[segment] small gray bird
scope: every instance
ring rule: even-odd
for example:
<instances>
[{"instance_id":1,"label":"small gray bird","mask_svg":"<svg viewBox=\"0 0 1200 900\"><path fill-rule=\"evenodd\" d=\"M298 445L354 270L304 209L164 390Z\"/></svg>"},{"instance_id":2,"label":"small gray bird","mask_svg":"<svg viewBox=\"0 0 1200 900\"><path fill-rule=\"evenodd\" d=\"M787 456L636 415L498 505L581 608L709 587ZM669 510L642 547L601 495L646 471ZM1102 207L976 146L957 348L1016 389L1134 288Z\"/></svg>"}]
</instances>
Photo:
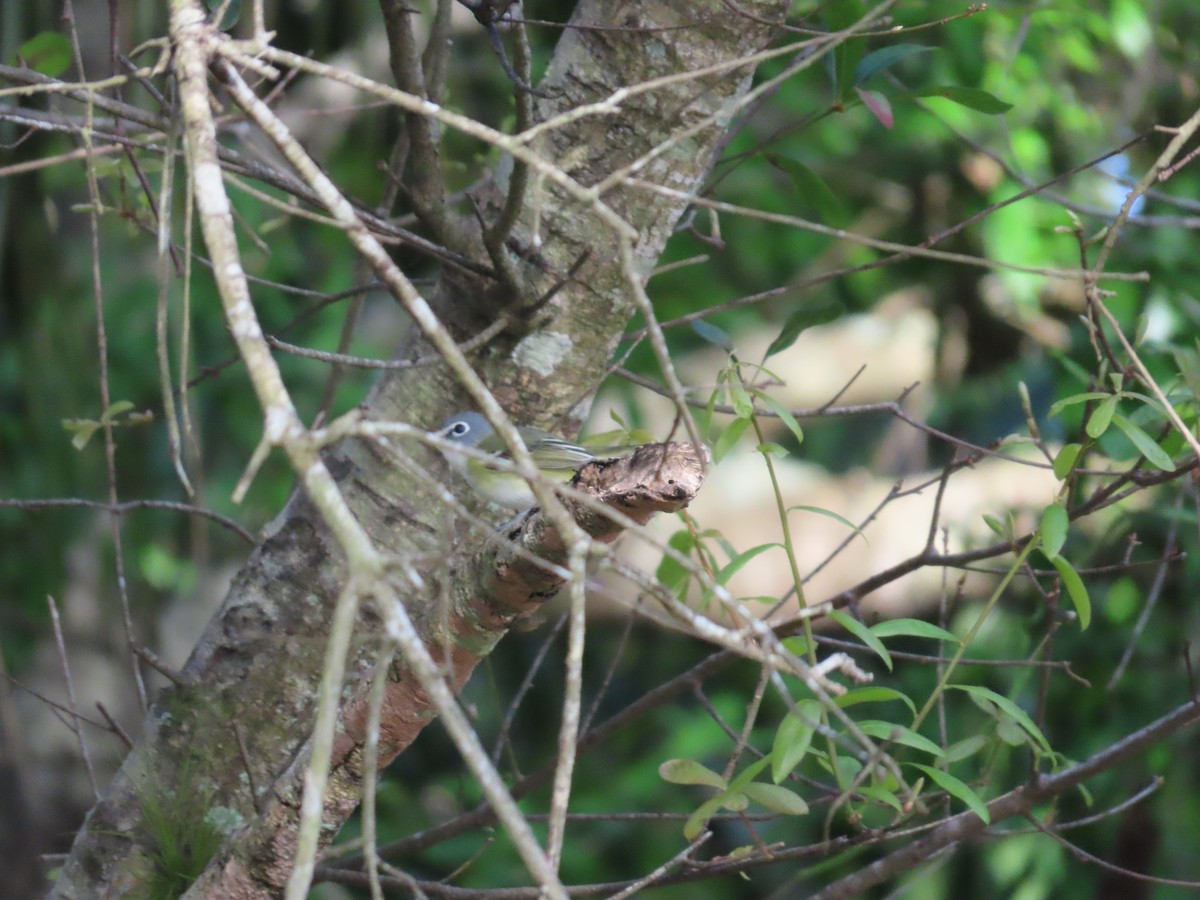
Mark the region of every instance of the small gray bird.
<instances>
[{"instance_id":1,"label":"small gray bird","mask_svg":"<svg viewBox=\"0 0 1200 900\"><path fill-rule=\"evenodd\" d=\"M538 503L527 481L517 472L509 468L500 468L450 449L439 448L449 464L464 477L476 492L492 502L516 510L526 509ZM581 466L595 458L590 451L544 430L529 426L518 426L518 430L530 453L538 470L544 477L560 483L569 482ZM485 417L477 412L466 411L451 415L435 433L452 443L487 453L504 462L512 462L509 451Z\"/></svg>"}]
</instances>

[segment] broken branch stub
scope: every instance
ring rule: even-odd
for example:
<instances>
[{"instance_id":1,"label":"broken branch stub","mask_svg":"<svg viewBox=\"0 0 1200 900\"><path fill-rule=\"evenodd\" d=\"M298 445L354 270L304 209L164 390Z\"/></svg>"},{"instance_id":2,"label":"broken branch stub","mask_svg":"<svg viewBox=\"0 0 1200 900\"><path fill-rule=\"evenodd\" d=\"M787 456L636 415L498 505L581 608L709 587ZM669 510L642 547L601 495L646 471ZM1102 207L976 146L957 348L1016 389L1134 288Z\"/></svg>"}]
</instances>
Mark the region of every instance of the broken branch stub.
<instances>
[{"instance_id":1,"label":"broken branch stub","mask_svg":"<svg viewBox=\"0 0 1200 900\"><path fill-rule=\"evenodd\" d=\"M606 512L605 506L640 525L659 512L674 513L686 507L695 497L704 481L712 458L707 448L684 441L644 445L633 453L619 458L594 460L582 466L569 487L592 498L591 504L565 495L564 503L579 525L596 543L612 543L627 529L616 517ZM541 561L558 567L567 563L568 549L561 536L536 507L517 519L506 531L507 544L492 543L483 551L490 559L476 557L477 571L489 571L482 590L503 610L504 617L532 612L561 588L565 580Z\"/></svg>"}]
</instances>

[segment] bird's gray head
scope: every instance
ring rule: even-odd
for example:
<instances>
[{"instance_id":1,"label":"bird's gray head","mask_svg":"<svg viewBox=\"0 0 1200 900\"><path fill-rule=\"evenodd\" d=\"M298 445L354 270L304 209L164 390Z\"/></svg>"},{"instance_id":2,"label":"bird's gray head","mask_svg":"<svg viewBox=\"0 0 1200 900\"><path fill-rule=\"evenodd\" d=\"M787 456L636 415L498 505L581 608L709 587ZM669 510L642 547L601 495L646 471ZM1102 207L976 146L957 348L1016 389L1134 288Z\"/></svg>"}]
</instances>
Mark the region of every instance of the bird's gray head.
<instances>
[{"instance_id":1,"label":"bird's gray head","mask_svg":"<svg viewBox=\"0 0 1200 900\"><path fill-rule=\"evenodd\" d=\"M468 411L454 414L447 419L436 433L451 442L471 447L476 446L489 435L493 433L493 428L483 415L476 412Z\"/></svg>"}]
</instances>

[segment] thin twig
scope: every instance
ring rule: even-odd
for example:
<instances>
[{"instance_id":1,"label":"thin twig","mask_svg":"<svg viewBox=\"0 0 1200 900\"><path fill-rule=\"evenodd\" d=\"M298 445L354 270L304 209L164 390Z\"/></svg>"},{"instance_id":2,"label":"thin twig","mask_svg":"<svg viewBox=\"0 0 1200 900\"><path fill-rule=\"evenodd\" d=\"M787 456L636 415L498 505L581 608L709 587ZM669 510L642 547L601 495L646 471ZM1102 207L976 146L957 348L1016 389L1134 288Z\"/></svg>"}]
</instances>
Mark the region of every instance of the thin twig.
<instances>
[{"instance_id":1,"label":"thin twig","mask_svg":"<svg viewBox=\"0 0 1200 900\"><path fill-rule=\"evenodd\" d=\"M47 594L47 600L59 661L67 692L68 700L67 706L72 720L72 729L75 735L95 797L98 801L101 796L89 749L80 726L80 718L76 696L58 610L53 597Z\"/></svg>"}]
</instances>

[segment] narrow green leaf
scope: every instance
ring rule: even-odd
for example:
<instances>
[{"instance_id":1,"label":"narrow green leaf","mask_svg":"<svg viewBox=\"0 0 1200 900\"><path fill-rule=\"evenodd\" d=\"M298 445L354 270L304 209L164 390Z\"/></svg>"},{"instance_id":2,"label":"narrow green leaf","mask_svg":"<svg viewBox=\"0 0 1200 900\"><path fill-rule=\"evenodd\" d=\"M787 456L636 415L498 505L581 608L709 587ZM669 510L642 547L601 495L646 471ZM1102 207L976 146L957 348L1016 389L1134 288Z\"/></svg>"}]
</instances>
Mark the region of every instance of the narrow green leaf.
<instances>
[{"instance_id":1,"label":"narrow green leaf","mask_svg":"<svg viewBox=\"0 0 1200 900\"><path fill-rule=\"evenodd\" d=\"M793 791L785 787L758 782L753 782L743 788L744 794L751 800L772 811L788 815L803 815L809 812L808 806L802 798Z\"/></svg>"},{"instance_id":2,"label":"narrow green leaf","mask_svg":"<svg viewBox=\"0 0 1200 900\"><path fill-rule=\"evenodd\" d=\"M994 516L984 513L983 518L986 525L998 536L1005 540L1012 540L1013 535L1010 531L1006 529L1004 524Z\"/></svg>"},{"instance_id":3,"label":"narrow green leaf","mask_svg":"<svg viewBox=\"0 0 1200 900\"><path fill-rule=\"evenodd\" d=\"M1095 804L1095 799L1092 792L1082 783L1076 787L1084 801L1087 808L1093 808Z\"/></svg>"},{"instance_id":4,"label":"narrow green leaf","mask_svg":"<svg viewBox=\"0 0 1200 900\"><path fill-rule=\"evenodd\" d=\"M717 583L723 585L727 583L732 576L754 558L769 549L784 546L778 543L766 543L749 549L737 555L718 572L716 576Z\"/></svg>"},{"instance_id":5,"label":"narrow green leaf","mask_svg":"<svg viewBox=\"0 0 1200 900\"><path fill-rule=\"evenodd\" d=\"M852 38L836 46L833 53L833 69L835 92L838 101L843 102L847 99L854 84L854 73L865 52L865 41L861 38ZM824 8L826 20L830 31L840 31L850 27L857 23L864 17L866 10L862 0L828 0Z\"/></svg>"},{"instance_id":6,"label":"narrow green leaf","mask_svg":"<svg viewBox=\"0 0 1200 900\"><path fill-rule=\"evenodd\" d=\"M771 766L772 778L777 784L787 777L802 760L808 751L815 733L814 727L794 713L789 713L780 724L775 736L771 753ZM812 723L821 722L821 704L815 700L803 700L796 704L798 711Z\"/></svg>"},{"instance_id":7,"label":"narrow green leaf","mask_svg":"<svg viewBox=\"0 0 1200 900\"><path fill-rule=\"evenodd\" d=\"M953 689L960 690L976 698L984 699L994 704L1010 716L1018 721L1046 754L1052 753L1049 743L1037 726L1022 709L1009 699L985 687L977 685L955 684L957 685L947 685L947 689Z\"/></svg>"},{"instance_id":8,"label":"narrow green leaf","mask_svg":"<svg viewBox=\"0 0 1200 900\"><path fill-rule=\"evenodd\" d=\"M1143 393L1126 389L1122 390L1118 381L1118 386L1113 389L1120 392L1123 397L1137 400L1149 407L1148 413L1152 415L1163 415L1163 408L1156 398Z\"/></svg>"},{"instance_id":9,"label":"narrow green leaf","mask_svg":"<svg viewBox=\"0 0 1200 900\"><path fill-rule=\"evenodd\" d=\"M1060 480L1065 480L1074 468L1082 448L1079 443L1070 443L1063 446L1054 459L1053 470L1056 477Z\"/></svg>"},{"instance_id":10,"label":"narrow green leaf","mask_svg":"<svg viewBox=\"0 0 1200 900\"><path fill-rule=\"evenodd\" d=\"M798 443L803 443L804 435L800 425L789 410L778 400L763 392L756 391L755 394L761 402L777 415L780 421L786 426L796 439Z\"/></svg>"},{"instance_id":11,"label":"narrow green leaf","mask_svg":"<svg viewBox=\"0 0 1200 900\"><path fill-rule=\"evenodd\" d=\"M1013 104L1001 100L990 93L981 89L951 85L944 85L925 88L915 92L916 96L925 97L940 97L989 115L1001 114L1013 108Z\"/></svg>"},{"instance_id":12,"label":"narrow green leaf","mask_svg":"<svg viewBox=\"0 0 1200 900\"><path fill-rule=\"evenodd\" d=\"M1046 507L1042 513L1039 526L1042 548L1046 555L1052 559L1056 559L1064 544L1069 530L1069 517L1067 511L1061 503L1055 503Z\"/></svg>"},{"instance_id":13,"label":"narrow green leaf","mask_svg":"<svg viewBox=\"0 0 1200 900\"><path fill-rule=\"evenodd\" d=\"M719 462L730 452L745 432L750 423L748 418L737 418L731 422L725 430L721 433L713 447L714 462Z\"/></svg>"},{"instance_id":14,"label":"narrow green leaf","mask_svg":"<svg viewBox=\"0 0 1200 900\"><path fill-rule=\"evenodd\" d=\"M71 63L72 55L71 43L67 37L57 32L45 31L33 36L18 48L17 55L28 67L43 75L56 78L68 69Z\"/></svg>"},{"instance_id":15,"label":"narrow green leaf","mask_svg":"<svg viewBox=\"0 0 1200 900\"><path fill-rule=\"evenodd\" d=\"M856 67L855 74L855 84L860 85L877 73L887 69L905 59L921 53L934 51L939 48L916 44L896 44L879 49L868 54L861 59Z\"/></svg>"},{"instance_id":16,"label":"narrow green leaf","mask_svg":"<svg viewBox=\"0 0 1200 900\"><path fill-rule=\"evenodd\" d=\"M729 334L723 329L701 319L692 322L691 326L696 333L706 341L727 351L732 352L732 341Z\"/></svg>"},{"instance_id":17,"label":"narrow green leaf","mask_svg":"<svg viewBox=\"0 0 1200 900\"><path fill-rule=\"evenodd\" d=\"M883 643L863 624L851 616L840 610L831 610L827 615L878 654L890 672L893 667L891 657Z\"/></svg>"},{"instance_id":18,"label":"narrow green leaf","mask_svg":"<svg viewBox=\"0 0 1200 900\"><path fill-rule=\"evenodd\" d=\"M807 505L795 505L787 508L788 513L794 510L801 510L817 514L831 518L835 520L849 528L869 544L869 542L859 527L844 517L830 510L819 507Z\"/></svg>"},{"instance_id":19,"label":"narrow green leaf","mask_svg":"<svg viewBox=\"0 0 1200 900\"><path fill-rule=\"evenodd\" d=\"M915 717L917 710L914 701L905 694L895 689L881 686L869 686L851 689L841 696L834 698L835 705L845 708L862 703L876 702L901 701L906 705Z\"/></svg>"},{"instance_id":20,"label":"narrow green leaf","mask_svg":"<svg viewBox=\"0 0 1200 900\"><path fill-rule=\"evenodd\" d=\"M861 720L856 723L867 735L882 740L889 740L930 754L940 759L944 754L942 749L934 742L907 727L898 724L880 720Z\"/></svg>"},{"instance_id":21,"label":"narrow green leaf","mask_svg":"<svg viewBox=\"0 0 1200 900\"><path fill-rule=\"evenodd\" d=\"M720 806L730 811L737 812L745 811L749 804L749 799L742 789L737 791L728 791L720 795L716 799L720 800Z\"/></svg>"},{"instance_id":22,"label":"narrow green leaf","mask_svg":"<svg viewBox=\"0 0 1200 900\"><path fill-rule=\"evenodd\" d=\"M763 756L740 771L729 784L729 792L739 791L765 770L770 763L770 757Z\"/></svg>"},{"instance_id":23,"label":"narrow green leaf","mask_svg":"<svg viewBox=\"0 0 1200 900\"><path fill-rule=\"evenodd\" d=\"M958 778L946 772L926 765L914 763L908 763L906 764L923 772L942 789L963 802L986 824L990 824L990 815L986 805L975 791Z\"/></svg>"},{"instance_id":24,"label":"narrow green leaf","mask_svg":"<svg viewBox=\"0 0 1200 900\"><path fill-rule=\"evenodd\" d=\"M952 744L944 750L944 759L947 764L963 760L972 756L987 746L988 740L984 735L973 735Z\"/></svg>"},{"instance_id":25,"label":"narrow green leaf","mask_svg":"<svg viewBox=\"0 0 1200 900\"><path fill-rule=\"evenodd\" d=\"M77 450L82 450L87 444L95 433L102 427L102 423L93 420L83 419L63 419L62 424L65 430L73 433L72 446Z\"/></svg>"},{"instance_id":26,"label":"narrow green leaf","mask_svg":"<svg viewBox=\"0 0 1200 900\"><path fill-rule=\"evenodd\" d=\"M862 763L857 759L847 754L839 755L834 764L834 777L839 788L846 789L853 782L862 768Z\"/></svg>"},{"instance_id":27,"label":"narrow green leaf","mask_svg":"<svg viewBox=\"0 0 1200 900\"><path fill-rule=\"evenodd\" d=\"M884 621L871 626L870 631L880 638L896 636L910 636L949 641L959 644L959 638L947 630L931 623L916 619L908 618L897 619Z\"/></svg>"},{"instance_id":28,"label":"narrow green leaf","mask_svg":"<svg viewBox=\"0 0 1200 900\"><path fill-rule=\"evenodd\" d=\"M729 387L730 398L736 414L739 418L752 418L754 414L754 406L749 392L739 383L733 383Z\"/></svg>"},{"instance_id":29,"label":"narrow green leaf","mask_svg":"<svg viewBox=\"0 0 1200 900\"><path fill-rule=\"evenodd\" d=\"M844 203L815 172L801 162L790 157L773 154L768 154L767 161L787 175L790 180L803 206L813 208L825 224L838 228L846 226L853 217ZM824 305L834 305L837 301L827 301ZM768 357L779 350L768 350Z\"/></svg>"},{"instance_id":30,"label":"narrow green leaf","mask_svg":"<svg viewBox=\"0 0 1200 900\"><path fill-rule=\"evenodd\" d=\"M1085 431L1091 438L1096 439L1100 438L1108 428L1115 413L1119 399L1118 395L1108 395L1094 410L1085 427Z\"/></svg>"},{"instance_id":31,"label":"narrow green leaf","mask_svg":"<svg viewBox=\"0 0 1200 900\"><path fill-rule=\"evenodd\" d=\"M1055 402L1048 411L1048 415L1052 417L1057 415L1064 409L1078 404L1096 400L1105 400L1112 395L1105 392L1085 392L1076 394Z\"/></svg>"},{"instance_id":32,"label":"narrow green leaf","mask_svg":"<svg viewBox=\"0 0 1200 900\"><path fill-rule=\"evenodd\" d=\"M703 829L705 824L722 806L722 797L718 796L710 799L701 804L689 817L685 823L683 833L686 839L691 840L698 836Z\"/></svg>"},{"instance_id":33,"label":"narrow green leaf","mask_svg":"<svg viewBox=\"0 0 1200 900\"><path fill-rule=\"evenodd\" d=\"M124 413L134 409L134 405L131 401L125 400L112 402L101 418L105 421L111 421Z\"/></svg>"},{"instance_id":34,"label":"narrow green leaf","mask_svg":"<svg viewBox=\"0 0 1200 900\"><path fill-rule=\"evenodd\" d=\"M656 580L673 591L677 590L690 579L690 573L677 561L665 553L656 571ZM686 529L679 529L668 539L668 546L685 556L689 555L694 546L694 540L690 531Z\"/></svg>"},{"instance_id":35,"label":"narrow green leaf","mask_svg":"<svg viewBox=\"0 0 1200 900\"><path fill-rule=\"evenodd\" d=\"M859 785L855 790L865 797L883 805L890 807L898 813L904 813L904 805L893 791L878 786L866 785Z\"/></svg>"},{"instance_id":36,"label":"narrow green leaf","mask_svg":"<svg viewBox=\"0 0 1200 900\"><path fill-rule=\"evenodd\" d=\"M829 323L844 315L844 308L840 302L833 299L817 303L802 305L791 313L785 321L779 334L769 346L766 354L767 358L792 346L802 332L808 328Z\"/></svg>"},{"instance_id":37,"label":"narrow green leaf","mask_svg":"<svg viewBox=\"0 0 1200 900\"><path fill-rule=\"evenodd\" d=\"M809 641L804 635L796 635L791 637L785 638L781 642L785 650L795 656L803 657L807 655L809 651ZM778 598L775 598L777 603Z\"/></svg>"},{"instance_id":38,"label":"narrow green leaf","mask_svg":"<svg viewBox=\"0 0 1200 900\"><path fill-rule=\"evenodd\" d=\"M224 13L219 23L213 23L219 30L227 31L233 27L239 19L242 11L242 0L232 0L227 4L222 0L205 0L209 13L213 14L224 7Z\"/></svg>"},{"instance_id":39,"label":"narrow green leaf","mask_svg":"<svg viewBox=\"0 0 1200 900\"><path fill-rule=\"evenodd\" d=\"M659 767L658 772L662 779L671 783L689 785L704 785L724 790L728 787L726 780L720 775L694 760L678 758L664 761Z\"/></svg>"},{"instance_id":40,"label":"narrow green leaf","mask_svg":"<svg viewBox=\"0 0 1200 900\"><path fill-rule=\"evenodd\" d=\"M999 738L1011 747L1020 747L1028 742L1029 737L1016 721L1004 715L1000 715L997 720L997 734Z\"/></svg>"},{"instance_id":41,"label":"narrow green leaf","mask_svg":"<svg viewBox=\"0 0 1200 900\"><path fill-rule=\"evenodd\" d=\"M1086 385L1091 381L1091 371L1072 359L1065 353L1061 351L1051 349L1047 351L1054 359L1077 384Z\"/></svg>"},{"instance_id":42,"label":"narrow green leaf","mask_svg":"<svg viewBox=\"0 0 1200 900\"><path fill-rule=\"evenodd\" d=\"M1058 571L1068 595L1072 602L1079 619L1082 630L1086 630L1090 624L1091 614L1091 605L1089 596L1081 578L1068 561L1061 557L1055 557L1051 560Z\"/></svg>"},{"instance_id":43,"label":"narrow green leaf","mask_svg":"<svg viewBox=\"0 0 1200 900\"><path fill-rule=\"evenodd\" d=\"M1113 422L1130 440L1144 457L1153 465L1163 471L1173 471L1175 467L1171 458L1155 440L1141 428L1123 416L1116 414L1113 418Z\"/></svg>"},{"instance_id":44,"label":"narrow green leaf","mask_svg":"<svg viewBox=\"0 0 1200 900\"><path fill-rule=\"evenodd\" d=\"M768 456L786 457L790 455L789 450L778 443L767 441L758 445L756 449L758 453Z\"/></svg>"}]
</instances>

